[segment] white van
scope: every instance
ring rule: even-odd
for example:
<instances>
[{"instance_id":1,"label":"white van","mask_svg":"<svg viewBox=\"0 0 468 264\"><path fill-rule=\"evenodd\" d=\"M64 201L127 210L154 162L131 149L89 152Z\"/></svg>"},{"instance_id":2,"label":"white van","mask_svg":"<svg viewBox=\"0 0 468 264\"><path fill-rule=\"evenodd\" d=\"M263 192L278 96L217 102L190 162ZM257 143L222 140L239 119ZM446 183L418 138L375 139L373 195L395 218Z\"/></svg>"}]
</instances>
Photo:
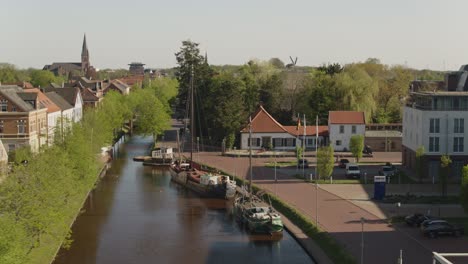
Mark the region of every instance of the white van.
<instances>
[{"instance_id":1,"label":"white van","mask_svg":"<svg viewBox=\"0 0 468 264\"><path fill-rule=\"evenodd\" d=\"M348 178L355 178L359 179L361 174L360 169L358 165L354 163L349 163L347 164L346 165L346 169L345 176Z\"/></svg>"}]
</instances>

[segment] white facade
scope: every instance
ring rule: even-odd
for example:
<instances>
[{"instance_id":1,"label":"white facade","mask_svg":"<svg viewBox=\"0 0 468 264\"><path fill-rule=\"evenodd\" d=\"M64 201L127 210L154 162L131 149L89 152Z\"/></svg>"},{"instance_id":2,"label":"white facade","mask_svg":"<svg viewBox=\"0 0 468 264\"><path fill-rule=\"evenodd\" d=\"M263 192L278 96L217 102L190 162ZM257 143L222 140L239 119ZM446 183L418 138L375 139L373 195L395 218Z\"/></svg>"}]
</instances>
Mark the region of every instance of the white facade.
<instances>
[{"instance_id":1,"label":"white facade","mask_svg":"<svg viewBox=\"0 0 468 264\"><path fill-rule=\"evenodd\" d=\"M403 120L403 139L402 144L415 152L420 146L424 146L426 155L441 155L445 154L452 155L467 155L468 153L466 146L468 131L466 124L468 120L468 111L432 111L424 110L408 107L404 107Z\"/></svg>"},{"instance_id":2,"label":"white facade","mask_svg":"<svg viewBox=\"0 0 468 264\"><path fill-rule=\"evenodd\" d=\"M269 145L268 142L271 142L272 147L277 150L290 150L295 149L297 144L300 144L296 137L288 133L252 133L252 149L256 150L261 149ZM241 149L249 149L249 145L248 143L249 137L249 133L241 133ZM276 143L278 143L281 139L281 144L276 144L273 142L276 138Z\"/></svg>"},{"instance_id":3,"label":"white facade","mask_svg":"<svg viewBox=\"0 0 468 264\"><path fill-rule=\"evenodd\" d=\"M335 151L343 151L346 149L348 152L350 148L349 146L351 137L355 135L360 135L365 136L365 124L329 124L329 134L330 144L332 144Z\"/></svg>"},{"instance_id":4,"label":"white facade","mask_svg":"<svg viewBox=\"0 0 468 264\"><path fill-rule=\"evenodd\" d=\"M302 147L303 136L296 137L288 133L256 133L252 132L252 149L256 150L261 149L269 145L268 142L271 142L271 147L276 150L282 151L283 150L295 150L297 145ZM316 136L306 136L306 148L311 149L315 149L316 145ZM249 137L249 133L241 133L241 149L249 149L249 145L248 143ZM323 136L319 136L318 139L319 145L323 145L324 140Z\"/></svg>"},{"instance_id":5,"label":"white facade","mask_svg":"<svg viewBox=\"0 0 468 264\"><path fill-rule=\"evenodd\" d=\"M72 117L73 122L78 122L82 119L83 103L82 97L80 92L77 92L76 100L74 105Z\"/></svg>"},{"instance_id":6,"label":"white facade","mask_svg":"<svg viewBox=\"0 0 468 264\"><path fill-rule=\"evenodd\" d=\"M48 126L48 143L50 146L53 142L53 139L55 134L55 130L59 120L61 116L61 110L50 113L47 114Z\"/></svg>"}]
</instances>

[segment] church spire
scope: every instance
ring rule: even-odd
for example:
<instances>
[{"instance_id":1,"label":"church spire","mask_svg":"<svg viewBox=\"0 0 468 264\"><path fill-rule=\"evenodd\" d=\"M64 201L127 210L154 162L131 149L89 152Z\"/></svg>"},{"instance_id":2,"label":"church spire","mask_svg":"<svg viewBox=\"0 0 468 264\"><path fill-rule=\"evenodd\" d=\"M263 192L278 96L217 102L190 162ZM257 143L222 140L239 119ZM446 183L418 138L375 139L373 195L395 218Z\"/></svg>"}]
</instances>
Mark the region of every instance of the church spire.
<instances>
[{"instance_id":1,"label":"church spire","mask_svg":"<svg viewBox=\"0 0 468 264\"><path fill-rule=\"evenodd\" d=\"M207 51L205 51L205 55L204 62L206 64L208 64L208 58Z\"/></svg>"},{"instance_id":2,"label":"church spire","mask_svg":"<svg viewBox=\"0 0 468 264\"><path fill-rule=\"evenodd\" d=\"M86 34L84 34L83 44L82 49L82 57L85 56L89 56L89 54L86 41Z\"/></svg>"}]
</instances>

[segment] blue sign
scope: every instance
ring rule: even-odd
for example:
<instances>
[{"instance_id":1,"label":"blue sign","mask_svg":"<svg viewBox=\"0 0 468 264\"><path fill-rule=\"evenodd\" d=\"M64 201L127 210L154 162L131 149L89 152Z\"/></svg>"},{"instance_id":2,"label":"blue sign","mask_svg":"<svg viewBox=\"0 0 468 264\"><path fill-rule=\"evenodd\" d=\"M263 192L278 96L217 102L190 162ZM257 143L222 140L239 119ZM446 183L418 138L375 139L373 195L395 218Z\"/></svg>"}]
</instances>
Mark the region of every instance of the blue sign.
<instances>
[{"instance_id":1,"label":"blue sign","mask_svg":"<svg viewBox=\"0 0 468 264\"><path fill-rule=\"evenodd\" d=\"M374 176L374 199L377 200L383 200L383 199L385 196L386 188L385 190L386 182L386 176Z\"/></svg>"}]
</instances>

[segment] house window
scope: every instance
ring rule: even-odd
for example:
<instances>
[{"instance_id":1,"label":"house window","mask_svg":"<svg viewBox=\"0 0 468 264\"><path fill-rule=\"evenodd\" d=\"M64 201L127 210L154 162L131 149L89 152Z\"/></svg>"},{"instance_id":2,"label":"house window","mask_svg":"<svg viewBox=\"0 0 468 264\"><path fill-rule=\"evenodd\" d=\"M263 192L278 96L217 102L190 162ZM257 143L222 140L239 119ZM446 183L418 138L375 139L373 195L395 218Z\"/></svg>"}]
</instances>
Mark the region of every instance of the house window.
<instances>
[{"instance_id":1,"label":"house window","mask_svg":"<svg viewBox=\"0 0 468 264\"><path fill-rule=\"evenodd\" d=\"M17 120L18 134L24 134L25 132L26 122L23 120L19 120L18 122Z\"/></svg>"},{"instance_id":2,"label":"house window","mask_svg":"<svg viewBox=\"0 0 468 264\"><path fill-rule=\"evenodd\" d=\"M0 122L0 133L4 133L4 122L2 119Z\"/></svg>"},{"instance_id":3,"label":"house window","mask_svg":"<svg viewBox=\"0 0 468 264\"><path fill-rule=\"evenodd\" d=\"M453 151L456 152L463 152L464 150L464 138L462 137L454 137L453 146Z\"/></svg>"},{"instance_id":4,"label":"house window","mask_svg":"<svg viewBox=\"0 0 468 264\"><path fill-rule=\"evenodd\" d=\"M433 133L440 133L440 119L436 118L431 118L430 121L430 131L428 132Z\"/></svg>"},{"instance_id":5,"label":"house window","mask_svg":"<svg viewBox=\"0 0 468 264\"><path fill-rule=\"evenodd\" d=\"M340 125L339 129L339 133L342 134L344 133L344 125Z\"/></svg>"},{"instance_id":6,"label":"house window","mask_svg":"<svg viewBox=\"0 0 468 264\"><path fill-rule=\"evenodd\" d=\"M0 106L1 112L7 112L7 102L9 101L5 100L0 100Z\"/></svg>"},{"instance_id":7,"label":"house window","mask_svg":"<svg viewBox=\"0 0 468 264\"><path fill-rule=\"evenodd\" d=\"M429 152L439 152L439 137L429 137Z\"/></svg>"},{"instance_id":8,"label":"house window","mask_svg":"<svg viewBox=\"0 0 468 264\"><path fill-rule=\"evenodd\" d=\"M314 138L308 138L307 141L307 145L310 146L314 146L317 144L315 143L316 139Z\"/></svg>"},{"instance_id":9,"label":"house window","mask_svg":"<svg viewBox=\"0 0 468 264\"><path fill-rule=\"evenodd\" d=\"M454 133L464 133L464 118L455 118L454 121Z\"/></svg>"},{"instance_id":10,"label":"house window","mask_svg":"<svg viewBox=\"0 0 468 264\"><path fill-rule=\"evenodd\" d=\"M254 147L256 147L260 146L260 138L251 138L249 143L248 146L250 146L250 145Z\"/></svg>"},{"instance_id":11,"label":"house window","mask_svg":"<svg viewBox=\"0 0 468 264\"><path fill-rule=\"evenodd\" d=\"M16 112L16 106L12 106L12 112Z\"/></svg>"},{"instance_id":12,"label":"house window","mask_svg":"<svg viewBox=\"0 0 468 264\"><path fill-rule=\"evenodd\" d=\"M292 147L296 146L296 139L294 138L285 138L284 141L283 146Z\"/></svg>"},{"instance_id":13,"label":"house window","mask_svg":"<svg viewBox=\"0 0 468 264\"><path fill-rule=\"evenodd\" d=\"M282 142L282 138L273 138L273 147L281 147L283 146Z\"/></svg>"},{"instance_id":14,"label":"house window","mask_svg":"<svg viewBox=\"0 0 468 264\"><path fill-rule=\"evenodd\" d=\"M356 127L354 124L352 127L352 134L356 134Z\"/></svg>"},{"instance_id":15,"label":"house window","mask_svg":"<svg viewBox=\"0 0 468 264\"><path fill-rule=\"evenodd\" d=\"M16 149L16 145L14 144L8 144L8 151L11 152L15 150Z\"/></svg>"},{"instance_id":16,"label":"house window","mask_svg":"<svg viewBox=\"0 0 468 264\"><path fill-rule=\"evenodd\" d=\"M342 141L340 140L336 140L336 144L334 145L339 146L343 145L342 144Z\"/></svg>"}]
</instances>

